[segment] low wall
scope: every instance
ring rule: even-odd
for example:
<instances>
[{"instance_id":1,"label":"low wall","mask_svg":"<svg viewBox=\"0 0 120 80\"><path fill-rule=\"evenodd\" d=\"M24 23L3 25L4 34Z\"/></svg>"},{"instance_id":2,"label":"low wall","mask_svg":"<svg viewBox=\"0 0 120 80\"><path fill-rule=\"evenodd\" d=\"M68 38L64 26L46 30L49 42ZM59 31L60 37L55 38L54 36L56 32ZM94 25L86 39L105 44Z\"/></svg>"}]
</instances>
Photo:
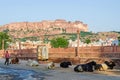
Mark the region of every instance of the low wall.
<instances>
[{"instance_id":1,"label":"low wall","mask_svg":"<svg viewBox=\"0 0 120 80\"><path fill-rule=\"evenodd\" d=\"M59 62L65 60L70 60L74 62L75 63L86 62L90 60L96 60L98 61L106 59L119 60L120 58L120 47L118 46L94 46L90 47L79 47L78 54L77 52L77 48L49 48L49 59L54 61ZM9 50L9 53L11 53L11 57L14 57L16 54L19 58L24 59L29 59L29 58L33 59L37 59L37 49L35 48L36 49L31 49L15 50ZM4 51L2 50L0 50L0 57L4 57ZM77 53L77 57L76 55Z\"/></svg>"},{"instance_id":2,"label":"low wall","mask_svg":"<svg viewBox=\"0 0 120 80\"><path fill-rule=\"evenodd\" d=\"M56 61L54 62L58 62L66 60L72 61L72 62L77 64L79 63L83 63L87 62L91 60L95 60L100 63L106 60L116 60L120 61L120 47L118 46L93 46L91 47L80 47L78 51L79 51L78 54L77 53L77 48L63 48L65 49L61 48L50 48L49 55L50 59ZM77 54L77 56L75 55Z\"/></svg>"}]
</instances>

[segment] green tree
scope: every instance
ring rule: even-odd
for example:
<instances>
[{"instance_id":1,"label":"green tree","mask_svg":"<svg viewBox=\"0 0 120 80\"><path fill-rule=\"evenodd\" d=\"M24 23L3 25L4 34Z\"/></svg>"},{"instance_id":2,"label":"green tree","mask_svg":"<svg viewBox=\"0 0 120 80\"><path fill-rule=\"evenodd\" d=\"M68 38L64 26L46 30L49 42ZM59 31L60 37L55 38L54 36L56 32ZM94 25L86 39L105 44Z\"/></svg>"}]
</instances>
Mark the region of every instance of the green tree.
<instances>
[{"instance_id":1,"label":"green tree","mask_svg":"<svg viewBox=\"0 0 120 80\"><path fill-rule=\"evenodd\" d=\"M8 33L9 31L9 29L5 29L4 31L3 29L3 32Z\"/></svg>"},{"instance_id":2,"label":"green tree","mask_svg":"<svg viewBox=\"0 0 120 80\"><path fill-rule=\"evenodd\" d=\"M74 34L73 33L70 37L71 40L75 41L77 38L78 37Z\"/></svg>"},{"instance_id":3,"label":"green tree","mask_svg":"<svg viewBox=\"0 0 120 80\"><path fill-rule=\"evenodd\" d=\"M61 47L62 48L68 47L69 41L68 43L67 39L59 37L60 38L55 38L51 40L51 46L55 48Z\"/></svg>"},{"instance_id":4,"label":"green tree","mask_svg":"<svg viewBox=\"0 0 120 80\"><path fill-rule=\"evenodd\" d=\"M91 40L87 38L85 41L85 43L89 44L90 42L91 44Z\"/></svg>"},{"instance_id":5,"label":"green tree","mask_svg":"<svg viewBox=\"0 0 120 80\"><path fill-rule=\"evenodd\" d=\"M11 42L10 36L5 32L0 32L0 49L6 49L8 46L8 42Z\"/></svg>"},{"instance_id":6,"label":"green tree","mask_svg":"<svg viewBox=\"0 0 120 80\"><path fill-rule=\"evenodd\" d=\"M93 35L93 33L91 32L87 32L81 31L80 34L81 37L84 37L88 35Z\"/></svg>"}]
</instances>

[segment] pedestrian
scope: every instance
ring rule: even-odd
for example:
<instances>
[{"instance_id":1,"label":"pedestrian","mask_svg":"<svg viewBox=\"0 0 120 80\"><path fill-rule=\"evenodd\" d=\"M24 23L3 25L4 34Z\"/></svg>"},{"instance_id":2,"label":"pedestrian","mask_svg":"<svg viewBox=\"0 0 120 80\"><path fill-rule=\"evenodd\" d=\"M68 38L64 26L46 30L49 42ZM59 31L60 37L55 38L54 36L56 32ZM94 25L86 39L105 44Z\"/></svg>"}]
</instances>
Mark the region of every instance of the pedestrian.
<instances>
[{"instance_id":1,"label":"pedestrian","mask_svg":"<svg viewBox=\"0 0 120 80\"><path fill-rule=\"evenodd\" d=\"M4 65L9 65L9 61L10 55L8 51L6 51L5 54L5 60L6 58Z\"/></svg>"}]
</instances>

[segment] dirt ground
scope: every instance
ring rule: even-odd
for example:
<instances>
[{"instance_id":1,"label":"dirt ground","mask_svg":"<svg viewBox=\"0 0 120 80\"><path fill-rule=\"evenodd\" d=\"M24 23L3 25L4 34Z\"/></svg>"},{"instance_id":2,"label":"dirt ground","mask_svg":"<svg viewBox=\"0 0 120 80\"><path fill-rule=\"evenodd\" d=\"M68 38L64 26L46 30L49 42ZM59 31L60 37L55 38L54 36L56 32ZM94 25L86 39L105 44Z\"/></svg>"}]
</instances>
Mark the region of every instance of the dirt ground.
<instances>
[{"instance_id":1,"label":"dirt ground","mask_svg":"<svg viewBox=\"0 0 120 80\"><path fill-rule=\"evenodd\" d=\"M5 65L4 64L4 59L0 59L0 67L4 68L8 69L6 68L18 69L31 70L37 72L33 75L30 75L30 76L24 79L19 79L22 80L120 80L120 71L119 69L115 69L106 71L102 71L86 72L82 72L78 73L74 72L73 68L74 68L75 65L71 66L69 67L71 68L64 69L59 67L59 63L58 65L57 63L55 69L50 70L48 69L47 68L47 64L39 64L39 66L34 67L28 66L26 65L27 61L22 60L21 59L19 64L10 64L9 66ZM0 72L0 80L15 80L15 77L14 76L9 74L10 73L6 74L1 73L1 70Z\"/></svg>"}]
</instances>

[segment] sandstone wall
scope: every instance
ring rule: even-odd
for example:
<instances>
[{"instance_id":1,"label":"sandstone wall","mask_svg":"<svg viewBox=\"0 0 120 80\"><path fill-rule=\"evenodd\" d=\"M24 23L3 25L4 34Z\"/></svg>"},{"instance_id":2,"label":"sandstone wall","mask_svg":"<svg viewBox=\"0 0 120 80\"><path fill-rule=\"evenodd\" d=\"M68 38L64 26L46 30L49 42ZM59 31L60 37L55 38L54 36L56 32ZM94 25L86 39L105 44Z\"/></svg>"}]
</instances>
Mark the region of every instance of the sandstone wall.
<instances>
[{"instance_id":1,"label":"sandstone wall","mask_svg":"<svg viewBox=\"0 0 120 80\"><path fill-rule=\"evenodd\" d=\"M106 46L102 47L102 46L100 47L94 46L92 47L80 47L79 50L78 56L76 56L76 48L50 48L49 51L49 60L53 60L55 62L60 62L64 60L69 60L73 62L74 63L79 64L77 63L82 63L86 62L90 60L95 60L99 62L103 62L105 60L119 60L120 62L120 47L118 46ZM37 59L37 49L26 49L24 50L9 50L10 54L11 52L11 57L15 57L13 56L18 55L19 58L24 59L29 59L29 58L33 59ZM0 52L1 57L5 56L4 55L4 51L2 49Z\"/></svg>"}]
</instances>

